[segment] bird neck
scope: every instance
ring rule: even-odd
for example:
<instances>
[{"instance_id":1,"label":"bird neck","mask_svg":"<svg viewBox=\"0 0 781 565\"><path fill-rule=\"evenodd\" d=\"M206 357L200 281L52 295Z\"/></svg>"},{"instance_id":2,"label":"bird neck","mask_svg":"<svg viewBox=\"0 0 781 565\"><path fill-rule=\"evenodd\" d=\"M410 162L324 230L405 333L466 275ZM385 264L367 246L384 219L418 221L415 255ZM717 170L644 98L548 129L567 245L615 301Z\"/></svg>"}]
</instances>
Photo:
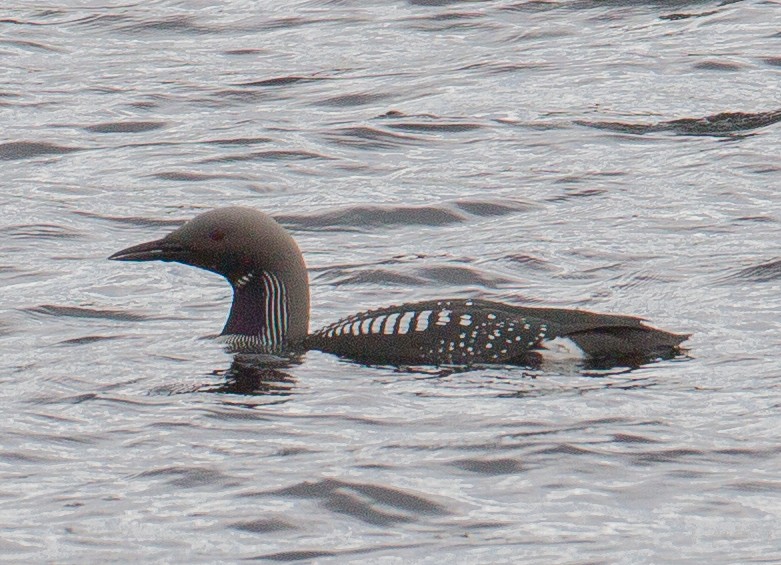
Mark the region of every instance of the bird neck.
<instances>
[{"instance_id":1,"label":"bird neck","mask_svg":"<svg viewBox=\"0 0 781 565\"><path fill-rule=\"evenodd\" d=\"M291 313L295 313L298 309L292 308L290 290L281 277L269 271L251 271L231 280L234 293L232 305L226 324L222 331L223 335L268 352L277 352L286 349L290 343L291 325L300 325L300 320L291 320ZM309 325L306 318L304 324Z\"/></svg>"}]
</instances>

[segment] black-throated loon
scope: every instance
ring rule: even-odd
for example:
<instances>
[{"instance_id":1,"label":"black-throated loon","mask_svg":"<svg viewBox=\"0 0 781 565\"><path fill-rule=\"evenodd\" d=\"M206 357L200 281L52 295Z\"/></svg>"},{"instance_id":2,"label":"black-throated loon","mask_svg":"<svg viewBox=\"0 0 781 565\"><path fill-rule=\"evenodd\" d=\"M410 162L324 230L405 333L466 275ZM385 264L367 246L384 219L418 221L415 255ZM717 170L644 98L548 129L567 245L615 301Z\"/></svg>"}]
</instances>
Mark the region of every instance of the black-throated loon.
<instances>
[{"instance_id":1,"label":"black-throated loon","mask_svg":"<svg viewBox=\"0 0 781 565\"><path fill-rule=\"evenodd\" d=\"M228 319L221 333L231 345L241 349L274 354L290 351L320 350L368 364L385 365L453 365L500 364L538 366L548 355L563 351L603 365L633 364L674 356L688 335L673 333L647 326L641 318L556 308L526 307L478 299L451 299L409 303L355 314L309 334L309 289L307 269L302 255L292 236L270 216L249 207L227 207L203 213L161 239L133 246L113 254L109 259L127 261L173 261L205 269L224 276L233 287L233 300Z\"/></svg>"}]
</instances>

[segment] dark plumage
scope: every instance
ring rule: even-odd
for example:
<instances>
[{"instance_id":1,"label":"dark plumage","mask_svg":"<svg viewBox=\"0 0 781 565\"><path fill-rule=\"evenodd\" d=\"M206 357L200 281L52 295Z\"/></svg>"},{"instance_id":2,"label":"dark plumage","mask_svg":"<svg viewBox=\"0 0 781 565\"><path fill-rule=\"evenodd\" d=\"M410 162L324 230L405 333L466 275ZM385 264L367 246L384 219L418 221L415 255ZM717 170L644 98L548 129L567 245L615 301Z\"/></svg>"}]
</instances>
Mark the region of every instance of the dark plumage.
<instances>
[{"instance_id":1,"label":"dark plumage","mask_svg":"<svg viewBox=\"0 0 781 565\"><path fill-rule=\"evenodd\" d=\"M689 335L671 333L648 326L637 317L552 308L524 307L483 300L453 299L412 303L357 313L308 335L309 293L307 270L300 250L288 232L269 216L251 208L232 207L215 210L199 215L162 239L134 246L115 253L109 259L129 261L174 261L202 268L222 275L231 283L234 293L233 303L222 334L236 348L268 353L316 349L370 364L413 365L445 365L504 364L535 366L555 354L579 355L590 363L604 365L637 364L657 358L670 358L679 352L679 346Z\"/></svg>"}]
</instances>

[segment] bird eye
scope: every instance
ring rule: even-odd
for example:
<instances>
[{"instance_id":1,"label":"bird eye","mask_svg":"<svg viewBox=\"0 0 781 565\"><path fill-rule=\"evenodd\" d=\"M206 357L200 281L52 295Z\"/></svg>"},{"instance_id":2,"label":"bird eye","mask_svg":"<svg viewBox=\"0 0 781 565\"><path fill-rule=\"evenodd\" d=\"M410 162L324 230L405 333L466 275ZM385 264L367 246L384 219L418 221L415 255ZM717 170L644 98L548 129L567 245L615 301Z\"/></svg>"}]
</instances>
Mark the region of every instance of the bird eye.
<instances>
[{"instance_id":1,"label":"bird eye","mask_svg":"<svg viewBox=\"0 0 781 565\"><path fill-rule=\"evenodd\" d=\"M209 232L208 236L212 241L217 242L221 241L223 240L225 236L225 232L219 229L215 229L210 232Z\"/></svg>"}]
</instances>

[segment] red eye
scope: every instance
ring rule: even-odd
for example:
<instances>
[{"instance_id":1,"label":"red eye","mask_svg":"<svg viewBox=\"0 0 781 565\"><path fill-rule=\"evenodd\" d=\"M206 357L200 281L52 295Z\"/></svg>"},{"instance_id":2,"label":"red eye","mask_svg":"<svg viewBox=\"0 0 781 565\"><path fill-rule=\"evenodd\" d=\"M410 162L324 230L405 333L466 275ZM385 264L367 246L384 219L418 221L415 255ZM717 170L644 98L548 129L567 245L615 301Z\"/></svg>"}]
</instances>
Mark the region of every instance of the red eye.
<instances>
[{"instance_id":1,"label":"red eye","mask_svg":"<svg viewBox=\"0 0 781 565\"><path fill-rule=\"evenodd\" d=\"M225 232L219 229L213 229L208 235L208 236L212 241L217 242L221 241L223 240L225 236Z\"/></svg>"}]
</instances>

